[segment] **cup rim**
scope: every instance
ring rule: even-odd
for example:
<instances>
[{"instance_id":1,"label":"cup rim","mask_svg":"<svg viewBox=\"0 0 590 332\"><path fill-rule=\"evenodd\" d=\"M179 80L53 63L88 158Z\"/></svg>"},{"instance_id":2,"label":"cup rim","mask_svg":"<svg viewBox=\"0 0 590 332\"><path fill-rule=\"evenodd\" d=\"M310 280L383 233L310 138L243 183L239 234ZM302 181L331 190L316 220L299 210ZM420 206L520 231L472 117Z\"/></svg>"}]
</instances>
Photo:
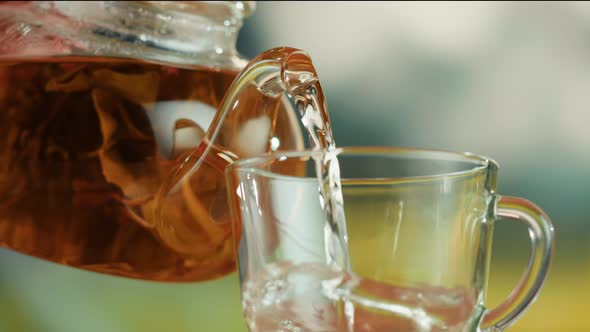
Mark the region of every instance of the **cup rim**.
<instances>
[{"instance_id":1,"label":"cup rim","mask_svg":"<svg viewBox=\"0 0 590 332\"><path fill-rule=\"evenodd\" d=\"M426 182L439 181L445 179L454 179L467 178L486 173L490 168L499 169L498 165L493 159L480 155L468 152L458 152L450 150L407 147L379 146L346 146L336 148L332 151L338 155L373 155L394 156L400 159L429 159L439 161L454 161L471 163L472 167L454 172L444 172L426 175L380 178L376 177L366 178L342 178L342 183L352 180L356 182L366 180L372 183L384 181L409 182ZM226 175L236 169L249 170L265 176L276 176L278 174L258 166L272 160L292 158L309 158L315 155L320 156L330 152L326 150L315 150L308 149L299 151L277 151L239 159L226 167ZM306 179L317 181L315 177L286 176L280 175L282 179L293 178L299 181Z\"/></svg>"}]
</instances>

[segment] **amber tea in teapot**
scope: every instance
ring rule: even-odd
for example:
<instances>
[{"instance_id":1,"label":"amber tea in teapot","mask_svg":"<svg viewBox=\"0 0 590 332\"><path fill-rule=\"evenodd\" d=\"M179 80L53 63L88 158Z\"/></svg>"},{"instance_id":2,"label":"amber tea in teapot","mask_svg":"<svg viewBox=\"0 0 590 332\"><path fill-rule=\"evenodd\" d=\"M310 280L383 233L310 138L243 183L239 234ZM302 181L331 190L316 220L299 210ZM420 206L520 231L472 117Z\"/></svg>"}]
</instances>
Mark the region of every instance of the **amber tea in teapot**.
<instances>
[{"instance_id":1,"label":"amber tea in teapot","mask_svg":"<svg viewBox=\"0 0 590 332\"><path fill-rule=\"evenodd\" d=\"M190 144L198 143L204 129L195 123L194 109L202 108L201 118L214 114L230 84L236 76L236 72L185 69L136 61L101 58L41 58L24 61L4 60L0 62L0 198L0 237L3 245L15 250L54 261L97 271L138 277L145 272L148 279L183 280L208 278L212 274L224 274L234 269L233 255L226 244L231 238L227 224L212 225L220 233L217 246L211 251L211 269L191 271L185 258L158 241L132 209L144 200L150 200L161 180L174 164L172 160L185 157ZM217 200L215 186L225 186L222 173L205 164L200 183L191 183L189 189L205 192L205 204ZM159 133L150 120L162 122L174 127L174 131ZM172 101L164 104L166 114L145 109L143 105L156 105L162 101ZM157 140L159 134L170 134L168 146L164 147ZM212 207L222 210L227 208L223 200Z\"/></svg>"}]
</instances>

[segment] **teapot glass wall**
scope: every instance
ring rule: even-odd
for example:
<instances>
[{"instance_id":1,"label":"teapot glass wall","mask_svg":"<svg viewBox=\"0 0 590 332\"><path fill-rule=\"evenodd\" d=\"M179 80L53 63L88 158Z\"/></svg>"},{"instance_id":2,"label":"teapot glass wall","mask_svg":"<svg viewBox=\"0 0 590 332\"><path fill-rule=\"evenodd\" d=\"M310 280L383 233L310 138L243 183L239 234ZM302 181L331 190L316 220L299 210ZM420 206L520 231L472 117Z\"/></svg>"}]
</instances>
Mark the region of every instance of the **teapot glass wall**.
<instances>
[{"instance_id":1,"label":"teapot glass wall","mask_svg":"<svg viewBox=\"0 0 590 332\"><path fill-rule=\"evenodd\" d=\"M304 115L293 103L309 86L314 85L314 93L322 97L314 68L306 54L296 49L282 48L268 51L247 64L236 52L235 43L242 20L255 8L253 2L77 1L39 1L0 4L0 24L5 32L0 48L0 244L13 250L59 263L98 272L135 278L164 281L202 281L224 276L235 269L232 235L236 235L231 226L223 170L227 164L240 157L276 150L300 150L307 146L301 120Z\"/></svg>"}]
</instances>

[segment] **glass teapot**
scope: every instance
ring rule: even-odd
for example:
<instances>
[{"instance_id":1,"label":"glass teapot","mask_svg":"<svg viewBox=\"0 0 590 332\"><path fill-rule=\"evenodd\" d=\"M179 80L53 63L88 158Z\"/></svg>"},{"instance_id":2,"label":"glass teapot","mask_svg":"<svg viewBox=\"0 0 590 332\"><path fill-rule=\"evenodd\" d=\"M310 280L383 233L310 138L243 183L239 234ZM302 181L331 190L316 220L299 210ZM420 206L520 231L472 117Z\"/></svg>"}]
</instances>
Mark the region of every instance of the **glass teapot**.
<instances>
[{"instance_id":1,"label":"glass teapot","mask_svg":"<svg viewBox=\"0 0 590 332\"><path fill-rule=\"evenodd\" d=\"M232 235L240 236L231 226L223 172L226 165L241 157L277 150L301 150L313 144L304 129L309 118L308 109L325 109L315 70L308 56L303 51L287 48L269 50L248 63L237 54L235 44L242 21L255 7L254 2L130 1L39 1L35 2L1 2L0 7L0 215L0 245L16 251L62 264L92 271L140 279L162 281L205 281L228 274L235 269ZM329 130L328 114L323 111L315 118L321 130Z\"/></svg>"}]
</instances>

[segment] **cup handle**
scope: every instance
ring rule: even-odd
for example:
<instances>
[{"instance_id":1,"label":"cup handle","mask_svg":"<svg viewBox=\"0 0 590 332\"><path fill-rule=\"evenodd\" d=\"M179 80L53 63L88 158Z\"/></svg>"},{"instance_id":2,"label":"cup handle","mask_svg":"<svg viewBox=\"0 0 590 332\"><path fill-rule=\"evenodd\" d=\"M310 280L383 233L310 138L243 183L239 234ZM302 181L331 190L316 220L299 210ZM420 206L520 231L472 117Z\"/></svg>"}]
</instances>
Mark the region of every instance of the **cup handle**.
<instances>
[{"instance_id":1,"label":"cup handle","mask_svg":"<svg viewBox=\"0 0 590 332\"><path fill-rule=\"evenodd\" d=\"M482 325L483 331L490 332L503 331L520 317L536 298L545 280L553 254L554 246L554 232L552 224L549 218L539 207L527 200L522 198L506 196L497 196L494 212L495 219L504 219L522 222L528 226L532 247L528 262L528 267L515 288L504 302L495 308L487 311L484 316Z\"/></svg>"}]
</instances>

